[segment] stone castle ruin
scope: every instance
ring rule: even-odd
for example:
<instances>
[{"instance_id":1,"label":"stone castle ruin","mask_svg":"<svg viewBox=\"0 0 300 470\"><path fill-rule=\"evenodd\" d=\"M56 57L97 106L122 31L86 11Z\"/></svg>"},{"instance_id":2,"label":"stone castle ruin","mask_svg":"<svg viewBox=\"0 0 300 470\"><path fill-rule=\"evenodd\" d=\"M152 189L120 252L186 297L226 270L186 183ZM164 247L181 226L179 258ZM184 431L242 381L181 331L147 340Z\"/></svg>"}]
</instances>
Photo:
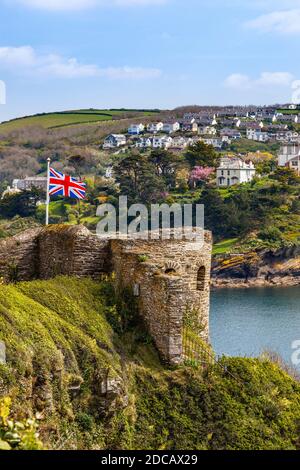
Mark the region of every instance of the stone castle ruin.
<instances>
[{"instance_id":1,"label":"stone castle ruin","mask_svg":"<svg viewBox=\"0 0 300 470\"><path fill-rule=\"evenodd\" d=\"M183 359L183 324L186 313L192 311L197 315L203 326L202 337L208 341L209 302L212 241L210 232L204 232L204 243L201 250L195 242L195 249L190 241L173 239L163 240L101 239L82 226L58 226L54 225L46 228L29 230L20 235L0 241L0 276L11 282L39 279L48 279L58 275L72 275L99 279L101 275L115 273L115 290L121 293L124 288L130 289L136 300L139 312L149 331L163 360L171 364L180 364Z\"/></svg>"}]
</instances>

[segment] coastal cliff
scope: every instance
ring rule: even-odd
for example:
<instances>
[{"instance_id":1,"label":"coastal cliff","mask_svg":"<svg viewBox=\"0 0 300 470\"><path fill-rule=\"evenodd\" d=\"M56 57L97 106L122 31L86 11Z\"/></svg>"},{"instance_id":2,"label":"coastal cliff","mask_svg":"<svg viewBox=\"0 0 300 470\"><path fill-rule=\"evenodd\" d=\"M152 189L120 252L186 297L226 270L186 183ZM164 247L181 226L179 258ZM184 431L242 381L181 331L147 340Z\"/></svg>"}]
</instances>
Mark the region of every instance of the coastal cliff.
<instances>
[{"instance_id":1,"label":"coastal cliff","mask_svg":"<svg viewBox=\"0 0 300 470\"><path fill-rule=\"evenodd\" d=\"M2 285L0 291L0 341L7 348L0 361L0 449L26 449L73 450L77 449L94 450L157 450L197 449L202 450L299 450L300 384L267 358L253 359L224 357L213 361L203 358L205 365L190 360L178 367L169 367L161 363L153 343L137 319L133 306L125 299L115 300L109 280L97 281L64 276L49 280ZM24 423L31 426L29 430L18 424L13 435L8 429L11 423ZM37 430L40 443L36 442Z\"/></svg>"},{"instance_id":2,"label":"coastal cliff","mask_svg":"<svg viewBox=\"0 0 300 470\"><path fill-rule=\"evenodd\" d=\"M212 286L216 288L223 287L237 288L242 287L277 286L291 286L300 284L300 246L291 246L291 247L274 250L266 250L254 251L242 254L238 253L234 254L218 255L214 255L212 266Z\"/></svg>"}]
</instances>

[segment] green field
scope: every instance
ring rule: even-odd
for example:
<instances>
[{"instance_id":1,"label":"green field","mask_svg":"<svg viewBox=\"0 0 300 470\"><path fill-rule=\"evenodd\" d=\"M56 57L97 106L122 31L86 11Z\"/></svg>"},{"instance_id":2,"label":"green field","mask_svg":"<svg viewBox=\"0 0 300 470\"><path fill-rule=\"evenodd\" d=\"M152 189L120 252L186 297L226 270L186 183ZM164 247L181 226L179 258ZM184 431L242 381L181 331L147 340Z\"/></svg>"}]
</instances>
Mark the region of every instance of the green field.
<instances>
[{"instance_id":1,"label":"green field","mask_svg":"<svg viewBox=\"0 0 300 470\"><path fill-rule=\"evenodd\" d=\"M230 250L234 247L238 240L238 238L234 238L232 239L228 239L218 243L213 246L213 255L223 254L230 253Z\"/></svg>"},{"instance_id":2,"label":"green field","mask_svg":"<svg viewBox=\"0 0 300 470\"><path fill-rule=\"evenodd\" d=\"M158 111L144 110L146 111L130 110L104 110L85 109L81 110L76 110L60 112L40 114L16 119L0 124L0 132L7 132L30 126L40 126L47 129L83 124L96 123L100 121L109 121L113 119L129 117L135 117L149 115Z\"/></svg>"},{"instance_id":3,"label":"green field","mask_svg":"<svg viewBox=\"0 0 300 470\"><path fill-rule=\"evenodd\" d=\"M300 108L295 109L295 110L283 108L279 109L276 110L278 111L276 112L281 113L285 115L298 115L300 112Z\"/></svg>"}]
</instances>

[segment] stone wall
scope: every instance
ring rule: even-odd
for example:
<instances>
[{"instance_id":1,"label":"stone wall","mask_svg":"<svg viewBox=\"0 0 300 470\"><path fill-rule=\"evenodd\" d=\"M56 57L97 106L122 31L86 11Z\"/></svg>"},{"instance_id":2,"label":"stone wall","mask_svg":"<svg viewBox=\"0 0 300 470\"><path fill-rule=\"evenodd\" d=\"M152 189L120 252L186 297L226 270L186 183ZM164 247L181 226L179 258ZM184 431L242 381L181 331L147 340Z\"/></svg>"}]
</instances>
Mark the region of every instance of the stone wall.
<instances>
[{"instance_id":1,"label":"stone wall","mask_svg":"<svg viewBox=\"0 0 300 470\"><path fill-rule=\"evenodd\" d=\"M201 321L203 328L203 338L208 341L209 300L212 240L210 232L205 232L203 248L184 240L158 240L154 241L134 240L101 240L81 226L53 226L43 229L30 230L19 236L0 242L0 252L1 258L0 275L11 281L30 280L36 278L46 279L59 275L89 276L97 279L103 274L115 273L116 290L120 292L126 287L131 289L138 301L139 313L143 317L154 340L162 358L169 363L178 365L182 360L182 333L184 317L187 311L193 311Z\"/></svg>"},{"instance_id":2,"label":"stone wall","mask_svg":"<svg viewBox=\"0 0 300 470\"><path fill-rule=\"evenodd\" d=\"M187 311L193 310L198 317L203 326L203 338L208 341L210 275L211 263L211 235L206 231L204 247L199 250L196 244L194 250L189 242L176 240L145 241L141 240L115 240L111 242L113 269L116 275L116 282L118 289L130 286L138 301L140 313L145 320L149 330L163 359L172 364L179 364L182 360L182 333L184 317Z\"/></svg>"},{"instance_id":3,"label":"stone wall","mask_svg":"<svg viewBox=\"0 0 300 470\"><path fill-rule=\"evenodd\" d=\"M98 278L102 273L106 273L110 271L110 253L108 241L99 239L83 226L52 225L41 231L38 238L39 264L39 271L38 276L42 279L47 279L57 275L74 275L84 277L89 277Z\"/></svg>"},{"instance_id":4,"label":"stone wall","mask_svg":"<svg viewBox=\"0 0 300 470\"><path fill-rule=\"evenodd\" d=\"M4 278L7 281L15 281L20 280L27 281L36 277L38 266L38 236L40 232L40 229L31 229L33 230L28 230L19 235L6 239L0 241L0 277Z\"/></svg>"}]
</instances>

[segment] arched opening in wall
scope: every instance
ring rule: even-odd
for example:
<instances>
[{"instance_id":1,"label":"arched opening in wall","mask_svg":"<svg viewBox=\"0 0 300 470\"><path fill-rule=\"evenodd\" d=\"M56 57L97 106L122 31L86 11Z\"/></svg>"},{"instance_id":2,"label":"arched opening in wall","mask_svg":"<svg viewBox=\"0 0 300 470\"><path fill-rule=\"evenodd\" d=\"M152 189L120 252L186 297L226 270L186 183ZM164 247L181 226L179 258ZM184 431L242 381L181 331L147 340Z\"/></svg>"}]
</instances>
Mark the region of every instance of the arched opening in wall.
<instances>
[{"instance_id":1,"label":"arched opening in wall","mask_svg":"<svg viewBox=\"0 0 300 470\"><path fill-rule=\"evenodd\" d=\"M165 274L176 274L176 270L173 268L168 268L165 270Z\"/></svg>"},{"instance_id":2,"label":"arched opening in wall","mask_svg":"<svg viewBox=\"0 0 300 470\"><path fill-rule=\"evenodd\" d=\"M203 266L199 268L197 275L197 290L200 291L204 291L205 287L205 284L206 270L204 266Z\"/></svg>"}]
</instances>

